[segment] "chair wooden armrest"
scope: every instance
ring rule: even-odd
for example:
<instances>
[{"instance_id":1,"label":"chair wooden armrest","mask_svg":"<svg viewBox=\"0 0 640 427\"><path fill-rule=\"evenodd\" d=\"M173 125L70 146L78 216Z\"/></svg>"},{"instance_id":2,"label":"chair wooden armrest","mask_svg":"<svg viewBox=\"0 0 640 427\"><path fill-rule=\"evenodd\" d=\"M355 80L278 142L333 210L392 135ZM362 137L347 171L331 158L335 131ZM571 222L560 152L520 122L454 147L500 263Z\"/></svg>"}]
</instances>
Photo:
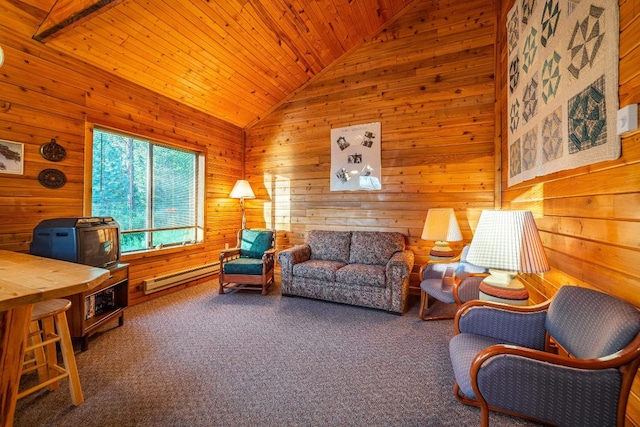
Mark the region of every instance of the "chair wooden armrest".
<instances>
[{"instance_id":1,"label":"chair wooden armrest","mask_svg":"<svg viewBox=\"0 0 640 427\"><path fill-rule=\"evenodd\" d=\"M465 273L464 279L460 278L460 276L456 275L456 271L454 269L452 280L453 294L456 301L459 306L463 304L463 303L459 296L459 289L463 281L471 277L487 277L491 274L487 273Z\"/></svg>"},{"instance_id":2,"label":"chair wooden armrest","mask_svg":"<svg viewBox=\"0 0 640 427\"><path fill-rule=\"evenodd\" d=\"M535 305L523 306L516 306L497 302L482 300L472 300L463 304L456 313L454 320L454 334L460 334L459 323L461 318L471 309L475 307L481 307L494 308L506 311L525 313L532 313L542 311L548 309L551 299Z\"/></svg>"},{"instance_id":3,"label":"chair wooden armrest","mask_svg":"<svg viewBox=\"0 0 640 427\"><path fill-rule=\"evenodd\" d=\"M219 260L221 263L227 258L234 256L239 256L240 252L240 248L232 248L228 249L225 249L220 251Z\"/></svg>"}]
</instances>

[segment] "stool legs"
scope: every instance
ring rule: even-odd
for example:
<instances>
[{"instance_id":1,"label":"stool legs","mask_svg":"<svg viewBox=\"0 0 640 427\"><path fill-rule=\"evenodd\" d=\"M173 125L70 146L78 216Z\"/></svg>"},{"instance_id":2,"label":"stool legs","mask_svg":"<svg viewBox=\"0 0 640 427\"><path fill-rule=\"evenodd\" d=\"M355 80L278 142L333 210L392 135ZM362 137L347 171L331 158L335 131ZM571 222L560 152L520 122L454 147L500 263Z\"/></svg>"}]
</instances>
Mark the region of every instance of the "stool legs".
<instances>
[{"instance_id":1,"label":"stool legs","mask_svg":"<svg viewBox=\"0 0 640 427\"><path fill-rule=\"evenodd\" d=\"M40 381L41 383L50 378L54 378L60 373L54 368L57 364L57 353L55 344L51 344L49 345L45 345L41 348L36 350L36 354L41 353L39 357L44 357L40 363L44 363L46 366L39 370ZM45 341L49 337L55 336L55 328L52 316L41 320ZM50 384L49 389L52 391L58 388L59 384L59 380Z\"/></svg>"},{"instance_id":2,"label":"stool legs","mask_svg":"<svg viewBox=\"0 0 640 427\"><path fill-rule=\"evenodd\" d=\"M71 338L65 313L66 308L58 308L50 312L32 319L29 332L30 343L25 352L33 352L36 365L27 367L33 361L24 361L22 374L37 370L39 380L37 385L18 393L17 398L19 399L48 386L50 390L55 390L59 385L61 379L68 377L71 400L76 407L84 401ZM58 365L56 345L59 341L64 367Z\"/></svg>"},{"instance_id":3,"label":"stool legs","mask_svg":"<svg viewBox=\"0 0 640 427\"><path fill-rule=\"evenodd\" d=\"M61 339L61 350L63 361L69 376L69 384L72 403L77 406L83 402L84 400L79 377L76 363L73 348L70 332L69 330L65 312L62 312L55 316L55 320L56 328Z\"/></svg>"}]
</instances>

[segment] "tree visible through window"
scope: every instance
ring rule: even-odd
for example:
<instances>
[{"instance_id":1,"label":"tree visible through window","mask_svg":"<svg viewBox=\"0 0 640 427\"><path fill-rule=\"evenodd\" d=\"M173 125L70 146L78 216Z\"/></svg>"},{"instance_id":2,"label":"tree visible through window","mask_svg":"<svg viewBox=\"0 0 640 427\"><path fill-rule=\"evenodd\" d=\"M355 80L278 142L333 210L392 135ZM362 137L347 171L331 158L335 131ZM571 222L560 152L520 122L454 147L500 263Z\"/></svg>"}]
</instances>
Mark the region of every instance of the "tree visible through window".
<instances>
[{"instance_id":1,"label":"tree visible through window","mask_svg":"<svg viewBox=\"0 0 640 427\"><path fill-rule=\"evenodd\" d=\"M204 157L198 153L172 148L130 136L95 128L93 139L92 192L92 216L111 216L119 223L121 231L121 252L144 250L172 245L182 245L202 241L203 219L203 197Z\"/></svg>"}]
</instances>

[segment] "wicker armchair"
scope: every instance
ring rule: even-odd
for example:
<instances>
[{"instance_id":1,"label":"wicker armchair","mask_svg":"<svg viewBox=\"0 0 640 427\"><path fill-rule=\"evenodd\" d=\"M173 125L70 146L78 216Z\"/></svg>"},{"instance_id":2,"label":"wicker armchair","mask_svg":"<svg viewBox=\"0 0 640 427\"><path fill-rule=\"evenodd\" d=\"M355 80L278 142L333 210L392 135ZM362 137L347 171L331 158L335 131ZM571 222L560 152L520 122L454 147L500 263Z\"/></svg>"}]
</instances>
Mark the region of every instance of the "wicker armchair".
<instances>
[{"instance_id":1,"label":"wicker armchair","mask_svg":"<svg viewBox=\"0 0 640 427\"><path fill-rule=\"evenodd\" d=\"M566 426L624 426L625 410L631 386L640 364L640 314L635 307L610 295L581 287L563 286L551 301L535 306L521 307L483 301L472 301L464 305L455 316L456 335L450 341L450 355L455 377L454 393L458 401L481 407L481 426L489 426L489 411L497 411L548 424Z\"/></svg>"}]
</instances>

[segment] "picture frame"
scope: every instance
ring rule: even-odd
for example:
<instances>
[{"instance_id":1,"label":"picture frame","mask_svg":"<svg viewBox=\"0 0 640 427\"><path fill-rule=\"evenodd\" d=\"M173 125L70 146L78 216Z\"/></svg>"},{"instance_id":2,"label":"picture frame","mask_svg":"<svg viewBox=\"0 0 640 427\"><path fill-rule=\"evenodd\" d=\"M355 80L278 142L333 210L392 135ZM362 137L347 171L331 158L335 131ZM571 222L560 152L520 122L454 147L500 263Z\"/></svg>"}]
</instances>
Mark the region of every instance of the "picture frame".
<instances>
[{"instance_id":1,"label":"picture frame","mask_svg":"<svg viewBox=\"0 0 640 427\"><path fill-rule=\"evenodd\" d=\"M373 122L331 129L331 164L330 191L381 191L381 122Z\"/></svg>"},{"instance_id":2,"label":"picture frame","mask_svg":"<svg viewBox=\"0 0 640 427\"><path fill-rule=\"evenodd\" d=\"M7 174L23 175L24 171L24 144L0 139L0 173Z\"/></svg>"}]
</instances>

